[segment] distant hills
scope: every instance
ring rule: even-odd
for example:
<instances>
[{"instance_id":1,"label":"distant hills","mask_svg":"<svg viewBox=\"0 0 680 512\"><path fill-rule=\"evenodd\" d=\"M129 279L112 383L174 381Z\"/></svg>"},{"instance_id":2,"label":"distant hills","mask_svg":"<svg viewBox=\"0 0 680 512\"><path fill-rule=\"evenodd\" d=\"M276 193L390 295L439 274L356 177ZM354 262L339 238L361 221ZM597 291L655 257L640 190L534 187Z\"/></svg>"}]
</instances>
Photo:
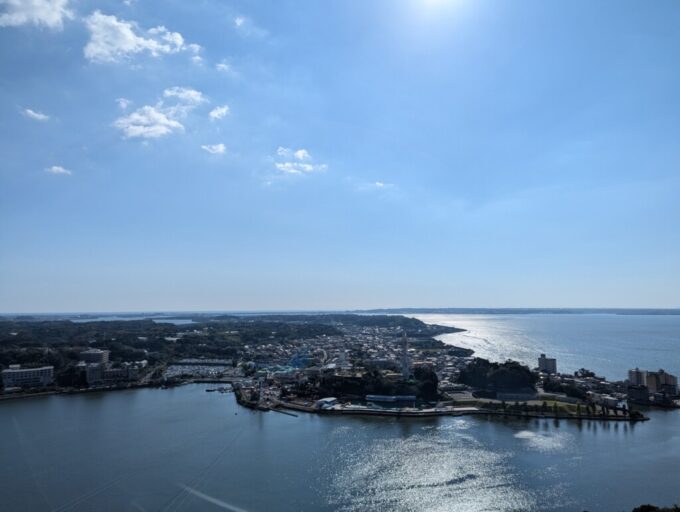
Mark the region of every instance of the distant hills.
<instances>
[{"instance_id":1,"label":"distant hills","mask_svg":"<svg viewBox=\"0 0 680 512\"><path fill-rule=\"evenodd\" d=\"M264 316L271 317L275 316L288 317L299 315L310 316L316 315L320 316L358 314L383 315L453 314L480 315L520 315L561 314L568 315L591 314L640 315L680 315L680 309L636 308L417 308L395 308L311 311L242 311L224 312L212 311L138 312L116 313L50 313L18 314L0 313L0 319L13 319L26 321L63 320L87 321L151 319L158 320L169 319L192 319L197 322L228 317L259 317Z\"/></svg>"},{"instance_id":2,"label":"distant hills","mask_svg":"<svg viewBox=\"0 0 680 512\"><path fill-rule=\"evenodd\" d=\"M680 315L680 309L653 309L649 308L643 309L605 308L389 308L385 309L373 309L356 311L369 314L494 314L498 315L509 314L517 315L520 314L608 314L631 315Z\"/></svg>"}]
</instances>

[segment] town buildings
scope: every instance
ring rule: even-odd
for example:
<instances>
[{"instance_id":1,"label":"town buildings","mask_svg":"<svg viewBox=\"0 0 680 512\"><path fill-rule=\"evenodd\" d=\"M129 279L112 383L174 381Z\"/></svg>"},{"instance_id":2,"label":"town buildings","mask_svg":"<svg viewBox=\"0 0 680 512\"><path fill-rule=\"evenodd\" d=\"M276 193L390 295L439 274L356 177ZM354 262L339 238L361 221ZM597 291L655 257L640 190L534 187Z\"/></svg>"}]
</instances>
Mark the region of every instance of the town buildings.
<instances>
[{"instance_id":1,"label":"town buildings","mask_svg":"<svg viewBox=\"0 0 680 512\"><path fill-rule=\"evenodd\" d=\"M146 361L130 362L126 362L115 366L109 362L109 350L89 349L79 354L81 361L78 365L78 369L84 374L85 380L88 386L116 385L122 383L135 381L139 378L140 370L148 365Z\"/></svg>"},{"instance_id":2,"label":"town buildings","mask_svg":"<svg viewBox=\"0 0 680 512\"><path fill-rule=\"evenodd\" d=\"M5 390L12 388L31 388L46 387L53 384L54 376L54 366L47 366L36 368L21 368L21 365L17 365L10 365L9 368L2 371L2 379Z\"/></svg>"},{"instance_id":3,"label":"town buildings","mask_svg":"<svg viewBox=\"0 0 680 512\"><path fill-rule=\"evenodd\" d=\"M676 376L666 372L662 368L655 372L643 370L636 368L628 371L628 377L629 385L634 386L646 386L651 393L659 392L674 396L678 394L678 381Z\"/></svg>"},{"instance_id":4,"label":"town buildings","mask_svg":"<svg viewBox=\"0 0 680 512\"><path fill-rule=\"evenodd\" d=\"M139 378L141 369L147 366L145 361L131 363L127 362L118 366L114 366L108 363L91 363L87 364L82 361L79 365L80 370L84 372L86 381L88 386L114 385L127 382L134 382Z\"/></svg>"}]
</instances>

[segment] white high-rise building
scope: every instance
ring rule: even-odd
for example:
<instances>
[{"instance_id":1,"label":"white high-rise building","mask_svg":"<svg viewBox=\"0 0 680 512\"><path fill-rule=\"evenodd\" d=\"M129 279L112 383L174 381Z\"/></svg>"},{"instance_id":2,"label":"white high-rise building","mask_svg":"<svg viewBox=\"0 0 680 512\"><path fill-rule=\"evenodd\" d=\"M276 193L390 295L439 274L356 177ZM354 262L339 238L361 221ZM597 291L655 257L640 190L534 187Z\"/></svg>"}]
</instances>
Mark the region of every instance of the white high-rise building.
<instances>
[{"instance_id":1,"label":"white high-rise building","mask_svg":"<svg viewBox=\"0 0 680 512\"><path fill-rule=\"evenodd\" d=\"M405 380L411 377L411 369L410 360L408 352L408 338L405 331L402 334L402 347L401 362L402 376Z\"/></svg>"},{"instance_id":2,"label":"white high-rise building","mask_svg":"<svg viewBox=\"0 0 680 512\"><path fill-rule=\"evenodd\" d=\"M539 371L551 374L557 373L556 364L556 358L547 358L545 354L541 354L538 360L538 367Z\"/></svg>"},{"instance_id":3,"label":"white high-rise building","mask_svg":"<svg viewBox=\"0 0 680 512\"><path fill-rule=\"evenodd\" d=\"M10 368L2 371L2 378L5 389L17 387L26 388L45 387L53 384L54 366L46 366L38 368L21 368L21 365L10 365Z\"/></svg>"}]
</instances>

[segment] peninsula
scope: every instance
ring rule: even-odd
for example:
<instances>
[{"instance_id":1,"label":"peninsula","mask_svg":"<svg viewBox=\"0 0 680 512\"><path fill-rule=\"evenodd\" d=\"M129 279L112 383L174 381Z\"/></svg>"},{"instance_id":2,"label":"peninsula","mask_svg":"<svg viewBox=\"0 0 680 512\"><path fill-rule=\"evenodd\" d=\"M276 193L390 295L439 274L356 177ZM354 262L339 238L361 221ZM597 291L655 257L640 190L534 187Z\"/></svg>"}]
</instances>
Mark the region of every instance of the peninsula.
<instances>
[{"instance_id":1,"label":"peninsula","mask_svg":"<svg viewBox=\"0 0 680 512\"><path fill-rule=\"evenodd\" d=\"M261 410L284 409L324 414L385 415L412 417L467 414L618 421L635 421L647 419L633 404L677 407L677 378L667 373L635 371L626 381L609 381L583 368L574 375L557 373L555 360L541 356L533 369L514 361L497 363L474 357L472 350L442 343L436 336L463 331L459 328L430 324L402 315L335 314L195 315L174 318L157 314L150 318L33 318L19 317L0 320L0 362L3 378L3 398L27 397L45 393L102 391L144 386L172 387L191 381L233 384L239 404ZM659 387L650 393L647 382Z\"/></svg>"}]
</instances>

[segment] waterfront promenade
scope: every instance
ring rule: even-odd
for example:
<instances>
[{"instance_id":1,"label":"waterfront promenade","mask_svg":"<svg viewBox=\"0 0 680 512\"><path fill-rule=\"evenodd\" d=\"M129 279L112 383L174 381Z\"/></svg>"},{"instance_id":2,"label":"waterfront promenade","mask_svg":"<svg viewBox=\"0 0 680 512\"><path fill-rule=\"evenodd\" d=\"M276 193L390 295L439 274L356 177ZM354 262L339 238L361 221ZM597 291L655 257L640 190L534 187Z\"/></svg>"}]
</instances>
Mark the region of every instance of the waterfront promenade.
<instances>
[{"instance_id":1,"label":"waterfront promenade","mask_svg":"<svg viewBox=\"0 0 680 512\"><path fill-rule=\"evenodd\" d=\"M238 404L244 407L265 412L269 410L284 409L313 414L355 416L375 416L405 418L427 418L445 416L464 416L468 415L504 417L519 419L525 418L566 420L579 421L588 420L622 422L636 422L649 420L648 416L634 417L626 416L576 415L548 412L490 410L476 406L453 406L414 408L410 407L398 408L392 408L372 407L367 405L347 404L339 404L326 408L317 408L310 402L278 400L280 399L251 400L246 391L237 387L235 391L235 397Z\"/></svg>"}]
</instances>

